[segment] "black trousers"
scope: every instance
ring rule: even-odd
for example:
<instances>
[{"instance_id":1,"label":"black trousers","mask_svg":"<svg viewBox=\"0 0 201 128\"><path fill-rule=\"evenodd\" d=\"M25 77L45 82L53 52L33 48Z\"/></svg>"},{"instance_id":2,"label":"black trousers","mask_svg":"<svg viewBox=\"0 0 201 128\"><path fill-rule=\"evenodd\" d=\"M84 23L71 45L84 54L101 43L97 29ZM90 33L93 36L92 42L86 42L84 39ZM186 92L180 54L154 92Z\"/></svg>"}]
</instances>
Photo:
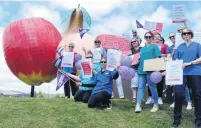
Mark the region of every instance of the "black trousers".
<instances>
[{"instance_id":1,"label":"black trousers","mask_svg":"<svg viewBox=\"0 0 201 128\"><path fill-rule=\"evenodd\" d=\"M101 91L95 94L92 94L89 99L88 103L88 107L91 108L97 107L101 104L106 105L104 104L109 104L110 103L111 95L106 91Z\"/></svg>"},{"instance_id":2,"label":"black trousers","mask_svg":"<svg viewBox=\"0 0 201 128\"><path fill-rule=\"evenodd\" d=\"M91 96L92 90L78 90L75 95L74 98L75 101L79 101L84 103L88 103L89 97Z\"/></svg>"},{"instance_id":3,"label":"black trousers","mask_svg":"<svg viewBox=\"0 0 201 128\"><path fill-rule=\"evenodd\" d=\"M163 76L161 81L156 85L157 87L158 97L162 97L163 95L163 89L165 82L165 76ZM152 95L150 89L148 87L148 94L151 98Z\"/></svg>"},{"instance_id":4,"label":"black trousers","mask_svg":"<svg viewBox=\"0 0 201 128\"><path fill-rule=\"evenodd\" d=\"M66 95L69 99L70 97L70 86L71 88L73 97L78 89L78 87L77 87L75 82L71 80L68 80L64 85L64 89L65 97ZM71 73L74 75L77 75L75 74Z\"/></svg>"},{"instance_id":5,"label":"black trousers","mask_svg":"<svg viewBox=\"0 0 201 128\"><path fill-rule=\"evenodd\" d=\"M193 76L184 76L183 79L183 85L176 85L175 88L175 99L174 116L174 121L180 122L181 118L182 110L182 105L185 98L185 85L188 85L189 89L192 89L193 99L194 101L195 111L194 113L196 118L195 119L195 123L197 124L201 124L201 76L197 76L195 75Z\"/></svg>"}]
</instances>

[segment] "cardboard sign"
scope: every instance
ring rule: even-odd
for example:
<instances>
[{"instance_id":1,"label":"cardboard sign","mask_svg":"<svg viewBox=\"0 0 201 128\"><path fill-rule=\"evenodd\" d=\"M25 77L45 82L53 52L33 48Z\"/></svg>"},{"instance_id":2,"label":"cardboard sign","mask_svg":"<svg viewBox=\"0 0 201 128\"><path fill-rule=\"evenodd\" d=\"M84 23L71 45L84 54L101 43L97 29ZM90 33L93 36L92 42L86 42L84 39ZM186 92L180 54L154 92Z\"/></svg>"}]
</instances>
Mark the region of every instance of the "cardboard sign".
<instances>
[{"instance_id":1,"label":"cardboard sign","mask_svg":"<svg viewBox=\"0 0 201 128\"><path fill-rule=\"evenodd\" d=\"M166 63L164 58L158 58L154 59L144 60L144 64L143 71L154 71L165 70L166 68Z\"/></svg>"}]
</instances>

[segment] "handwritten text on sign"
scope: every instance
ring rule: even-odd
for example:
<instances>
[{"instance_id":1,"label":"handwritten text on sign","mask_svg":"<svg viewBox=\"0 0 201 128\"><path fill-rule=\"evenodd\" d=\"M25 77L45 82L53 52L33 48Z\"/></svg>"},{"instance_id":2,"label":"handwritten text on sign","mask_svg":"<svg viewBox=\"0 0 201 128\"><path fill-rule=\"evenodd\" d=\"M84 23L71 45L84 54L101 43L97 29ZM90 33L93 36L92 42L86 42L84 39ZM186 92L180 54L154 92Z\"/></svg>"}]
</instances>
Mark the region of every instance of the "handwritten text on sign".
<instances>
[{"instance_id":1,"label":"handwritten text on sign","mask_svg":"<svg viewBox=\"0 0 201 128\"><path fill-rule=\"evenodd\" d=\"M63 54L62 65L61 63L62 67L71 67L72 69L73 65L74 57L74 53L72 52L63 52Z\"/></svg>"},{"instance_id":2,"label":"handwritten text on sign","mask_svg":"<svg viewBox=\"0 0 201 128\"><path fill-rule=\"evenodd\" d=\"M92 77L92 72L91 63L91 59L84 59L81 61L81 65L83 76L83 78L87 78Z\"/></svg>"},{"instance_id":3,"label":"handwritten text on sign","mask_svg":"<svg viewBox=\"0 0 201 128\"><path fill-rule=\"evenodd\" d=\"M186 20L185 13L184 11L185 7L184 5L174 5L173 8L173 21L171 22L176 23L182 23Z\"/></svg>"},{"instance_id":4,"label":"handwritten text on sign","mask_svg":"<svg viewBox=\"0 0 201 128\"><path fill-rule=\"evenodd\" d=\"M122 52L117 50L111 49L109 49L107 53L107 65L106 69L110 71L112 71L120 65L120 61L122 53Z\"/></svg>"},{"instance_id":5,"label":"handwritten text on sign","mask_svg":"<svg viewBox=\"0 0 201 128\"><path fill-rule=\"evenodd\" d=\"M178 60L174 61L168 61L166 65L166 85L182 85L183 83L183 71L182 67L183 61L181 60Z\"/></svg>"},{"instance_id":6,"label":"handwritten text on sign","mask_svg":"<svg viewBox=\"0 0 201 128\"><path fill-rule=\"evenodd\" d=\"M105 49L106 49L107 52L108 49L112 49L115 48L121 50L119 51L123 51L121 52L126 55L131 54L130 45L127 39L126 40L124 36L120 36L110 35L103 34L96 37L100 40L101 40L102 47Z\"/></svg>"}]
</instances>

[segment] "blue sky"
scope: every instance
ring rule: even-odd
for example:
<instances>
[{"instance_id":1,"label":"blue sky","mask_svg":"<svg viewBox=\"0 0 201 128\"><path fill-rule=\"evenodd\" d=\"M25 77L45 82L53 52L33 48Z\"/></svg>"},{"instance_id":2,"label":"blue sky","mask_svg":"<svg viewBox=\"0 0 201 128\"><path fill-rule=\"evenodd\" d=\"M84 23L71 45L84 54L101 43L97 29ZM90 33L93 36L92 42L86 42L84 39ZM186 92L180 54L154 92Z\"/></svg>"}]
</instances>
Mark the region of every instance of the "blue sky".
<instances>
[{"instance_id":1,"label":"blue sky","mask_svg":"<svg viewBox=\"0 0 201 128\"><path fill-rule=\"evenodd\" d=\"M21 19L21 18L37 16L42 17L51 22L57 27L60 32L65 28L60 24L63 17L69 9L76 8L79 2L90 14L92 19L92 25L89 34L96 36L100 34L113 34L120 35L129 31L133 28L136 28L135 20L139 20L143 25L145 20L165 23L164 24L162 35L166 38L167 44L171 45L168 39L168 34L171 32L175 32L177 28L184 24L172 24L172 6L175 5L184 4L186 7L186 15L188 19L187 25L195 31L201 31L201 22L200 24L201 16L201 1L196 1L192 2L190 1L179 1L175 2L173 1L142 1L120 0L109 0L105 1L103 0L98 0L94 1L92 0L67 0L63 1L61 0L56 1L34 2L0 2L0 34L2 38L3 31L8 24L15 20ZM31 88L20 81L11 73L6 64L3 56L2 45L0 48L0 64L3 65L0 70L0 74L4 74L5 75L0 75L0 79L4 84L0 86L0 89L10 89L29 92ZM47 87L51 93L56 93L55 90L56 82L55 80L50 84L45 84L39 87L38 87L37 91L41 90L47 93ZM142 38L145 30L141 29L138 29L138 33ZM58 92L62 93L63 89ZM12 81L8 80L12 77Z\"/></svg>"}]
</instances>

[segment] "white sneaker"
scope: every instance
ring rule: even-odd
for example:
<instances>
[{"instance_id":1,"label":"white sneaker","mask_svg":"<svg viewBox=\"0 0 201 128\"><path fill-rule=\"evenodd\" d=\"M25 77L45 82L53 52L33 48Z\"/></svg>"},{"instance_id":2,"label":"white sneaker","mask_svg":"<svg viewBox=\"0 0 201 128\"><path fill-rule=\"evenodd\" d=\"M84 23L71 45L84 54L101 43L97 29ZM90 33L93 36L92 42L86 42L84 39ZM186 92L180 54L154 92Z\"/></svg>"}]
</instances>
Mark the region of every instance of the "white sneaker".
<instances>
[{"instance_id":1,"label":"white sneaker","mask_svg":"<svg viewBox=\"0 0 201 128\"><path fill-rule=\"evenodd\" d=\"M192 106L191 102L188 102L187 105L186 110L192 110Z\"/></svg>"},{"instance_id":2,"label":"white sneaker","mask_svg":"<svg viewBox=\"0 0 201 128\"><path fill-rule=\"evenodd\" d=\"M175 104L174 102L169 106L172 108L174 108Z\"/></svg>"},{"instance_id":3,"label":"white sneaker","mask_svg":"<svg viewBox=\"0 0 201 128\"><path fill-rule=\"evenodd\" d=\"M159 97L158 100L158 104L162 105L163 103L163 101L161 97Z\"/></svg>"},{"instance_id":4,"label":"white sneaker","mask_svg":"<svg viewBox=\"0 0 201 128\"><path fill-rule=\"evenodd\" d=\"M159 110L159 106L156 104L154 104L153 109L152 107L151 112L157 112Z\"/></svg>"},{"instance_id":5,"label":"white sneaker","mask_svg":"<svg viewBox=\"0 0 201 128\"><path fill-rule=\"evenodd\" d=\"M145 103L146 104L153 104L154 103L152 98L150 96Z\"/></svg>"},{"instance_id":6,"label":"white sneaker","mask_svg":"<svg viewBox=\"0 0 201 128\"><path fill-rule=\"evenodd\" d=\"M125 97L124 96L120 96L120 99L124 99Z\"/></svg>"},{"instance_id":7,"label":"white sneaker","mask_svg":"<svg viewBox=\"0 0 201 128\"><path fill-rule=\"evenodd\" d=\"M142 110L141 106L139 105L141 104L137 104L135 110L136 113L140 113Z\"/></svg>"}]
</instances>

